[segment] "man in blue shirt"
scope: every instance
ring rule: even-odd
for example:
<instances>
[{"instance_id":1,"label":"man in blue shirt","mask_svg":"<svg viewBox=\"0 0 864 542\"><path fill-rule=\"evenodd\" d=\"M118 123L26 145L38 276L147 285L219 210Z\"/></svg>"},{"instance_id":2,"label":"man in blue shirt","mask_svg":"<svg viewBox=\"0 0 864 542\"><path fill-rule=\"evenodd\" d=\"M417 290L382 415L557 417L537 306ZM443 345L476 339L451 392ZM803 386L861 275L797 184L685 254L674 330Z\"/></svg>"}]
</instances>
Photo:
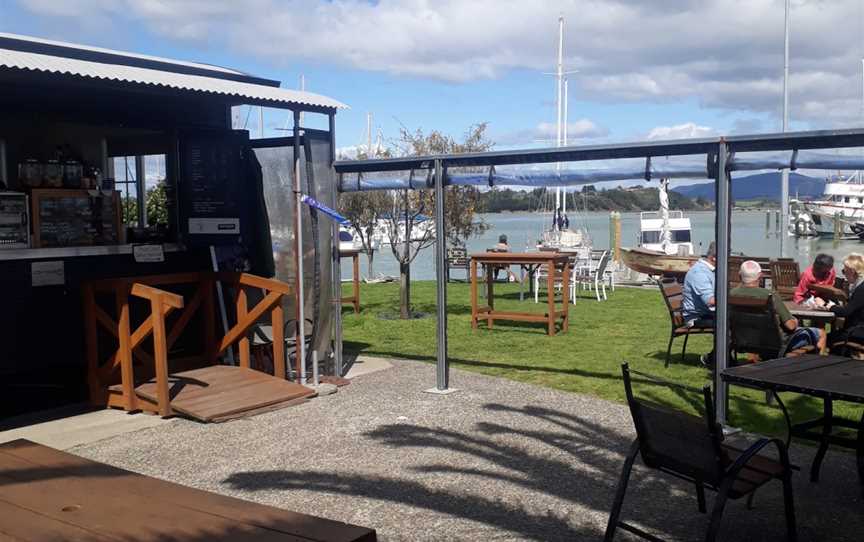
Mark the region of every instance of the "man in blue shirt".
<instances>
[{"instance_id":1,"label":"man in blue shirt","mask_svg":"<svg viewBox=\"0 0 864 542\"><path fill-rule=\"evenodd\" d=\"M712 325L714 320L715 292L715 276L716 254L715 243L713 242L709 245L707 254L693 265L685 277L683 288L682 311L684 319L688 326L699 325Z\"/></svg>"}]
</instances>

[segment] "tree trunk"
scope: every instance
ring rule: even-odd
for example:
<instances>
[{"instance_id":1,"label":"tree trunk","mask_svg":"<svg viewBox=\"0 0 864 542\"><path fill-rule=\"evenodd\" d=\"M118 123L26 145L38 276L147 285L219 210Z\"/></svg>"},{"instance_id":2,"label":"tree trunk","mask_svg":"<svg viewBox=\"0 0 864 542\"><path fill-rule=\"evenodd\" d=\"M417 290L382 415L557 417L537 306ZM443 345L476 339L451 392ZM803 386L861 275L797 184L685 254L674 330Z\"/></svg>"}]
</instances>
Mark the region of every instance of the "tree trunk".
<instances>
[{"instance_id":1,"label":"tree trunk","mask_svg":"<svg viewBox=\"0 0 864 542\"><path fill-rule=\"evenodd\" d=\"M374 252L371 248L366 251L367 256L368 270L367 275L370 280L374 278L373 263L374 256Z\"/></svg>"},{"instance_id":2,"label":"tree trunk","mask_svg":"<svg viewBox=\"0 0 864 542\"><path fill-rule=\"evenodd\" d=\"M410 302L410 263L400 263L400 319L411 319Z\"/></svg>"}]
</instances>

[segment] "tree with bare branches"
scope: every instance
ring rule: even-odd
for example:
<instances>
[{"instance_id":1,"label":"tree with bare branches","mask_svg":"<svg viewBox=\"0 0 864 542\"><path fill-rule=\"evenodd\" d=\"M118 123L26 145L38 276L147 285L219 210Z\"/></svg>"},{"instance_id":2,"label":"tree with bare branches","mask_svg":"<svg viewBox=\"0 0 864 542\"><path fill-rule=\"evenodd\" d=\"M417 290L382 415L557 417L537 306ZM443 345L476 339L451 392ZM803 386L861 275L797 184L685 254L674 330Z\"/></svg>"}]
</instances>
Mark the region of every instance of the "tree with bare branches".
<instances>
[{"instance_id":1,"label":"tree with bare branches","mask_svg":"<svg viewBox=\"0 0 864 542\"><path fill-rule=\"evenodd\" d=\"M434 192L427 190L399 190L391 199L391 211L386 216L391 251L400 265L400 318L406 319L411 317L410 300L410 266L420 251L433 245L435 241L435 229L431 225L435 210ZM490 150L494 144L486 138L487 122L470 126L461 142L436 130L426 134L419 129L411 133L403 127L400 131L399 144L405 154L417 156L479 152ZM489 228L482 220L476 220L475 214L478 210L479 189L472 187L453 187L447 189L445 209L446 238L451 244L461 245L471 236L480 234Z\"/></svg>"}]
</instances>

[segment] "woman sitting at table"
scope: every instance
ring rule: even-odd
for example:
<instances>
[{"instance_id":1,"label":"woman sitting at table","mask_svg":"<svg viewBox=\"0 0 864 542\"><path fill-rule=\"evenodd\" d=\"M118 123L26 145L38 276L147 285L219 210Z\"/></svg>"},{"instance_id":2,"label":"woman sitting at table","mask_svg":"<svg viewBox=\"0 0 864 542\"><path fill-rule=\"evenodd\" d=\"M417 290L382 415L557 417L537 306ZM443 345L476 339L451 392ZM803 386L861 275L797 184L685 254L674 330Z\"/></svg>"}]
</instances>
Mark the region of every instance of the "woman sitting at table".
<instances>
[{"instance_id":1,"label":"woman sitting at table","mask_svg":"<svg viewBox=\"0 0 864 542\"><path fill-rule=\"evenodd\" d=\"M499 252L506 253L511 251L510 244L509 246L507 235L503 234L499 236L498 243L492 248L487 250L487 252ZM494 266L493 280L497 280L499 272L502 268L506 270L509 282L517 282L518 279L509 266Z\"/></svg>"},{"instance_id":2,"label":"woman sitting at table","mask_svg":"<svg viewBox=\"0 0 864 542\"><path fill-rule=\"evenodd\" d=\"M831 305L825 306L837 316L846 319L843 329L832 331L828 338L829 344L833 346L846 341L864 343L864 255L857 253L851 253L844 259L842 272L849 285L849 301L844 305Z\"/></svg>"},{"instance_id":3,"label":"woman sitting at table","mask_svg":"<svg viewBox=\"0 0 864 542\"><path fill-rule=\"evenodd\" d=\"M835 271L833 267L834 261L833 257L827 254L821 253L816 256L812 265L806 268L802 274L797 287L793 295L793 300L795 303L802 304L812 299L814 304L820 305L825 303L811 287L815 285L834 286L836 275ZM819 303L820 299L823 303Z\"/></svg>"}]
</instances>

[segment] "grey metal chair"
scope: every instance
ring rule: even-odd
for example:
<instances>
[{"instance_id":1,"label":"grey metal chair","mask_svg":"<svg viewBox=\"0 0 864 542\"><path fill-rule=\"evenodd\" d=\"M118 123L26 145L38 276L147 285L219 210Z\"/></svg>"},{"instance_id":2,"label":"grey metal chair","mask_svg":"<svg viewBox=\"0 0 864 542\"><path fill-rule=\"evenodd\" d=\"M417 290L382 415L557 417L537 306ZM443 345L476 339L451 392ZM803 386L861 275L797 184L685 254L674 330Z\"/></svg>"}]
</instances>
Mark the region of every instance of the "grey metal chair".
<instances>
[{"instance_id":1,"label":"grey metal chair","mask_svg":"<svg viewBox=\"0 0 864 542\"><path fill-rule=\"evenodd\" d=\"M706 514L705 488L717 492L705 537L706 542L717 540L721 519L727 500L747 497L748 508L752 508L752 500L756 490L772 480L782 481L787 537L791 541L797 541L797 536L791 480L792 468L789 461L786 445L779 439L762 438L744 451L723 443L723 432L714 415L712 394L708 385L703 388L705 416L701 418L668 409L656 404L635 398L632 388L629 367L625 362L622 369L626 395L637 435L626 457L605 533L605 542L612 542L616 529L620 528L648 540L659 541L659 538L637 527L620 520L621 509L635 459L640 455L645 466L695 484L698 511ZM779 461L758 454L771 443L777 448ZM681 386L674 383L667 383L639 372L640 377L654 381L654 385Z\"/></svg>"}]
</instances>

